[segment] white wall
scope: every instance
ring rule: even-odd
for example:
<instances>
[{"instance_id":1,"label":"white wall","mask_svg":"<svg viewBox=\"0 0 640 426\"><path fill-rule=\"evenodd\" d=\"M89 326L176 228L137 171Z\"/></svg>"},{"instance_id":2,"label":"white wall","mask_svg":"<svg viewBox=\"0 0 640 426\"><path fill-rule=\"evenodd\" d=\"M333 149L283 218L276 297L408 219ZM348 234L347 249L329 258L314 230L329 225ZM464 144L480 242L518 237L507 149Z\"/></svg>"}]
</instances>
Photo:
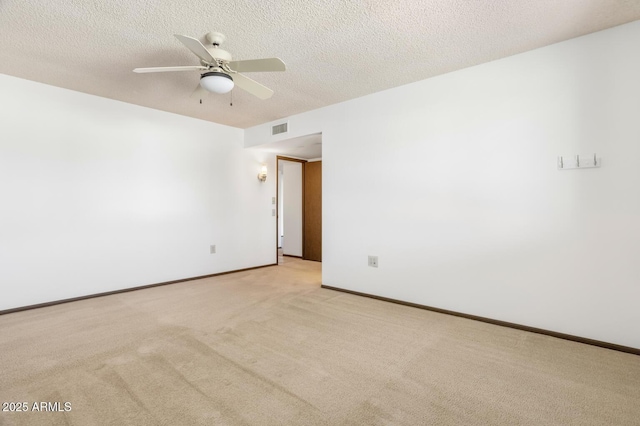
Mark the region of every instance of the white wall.
<instances>
[{"instance_id":1,"label":"white wall","mask_svg":"<svg viewBox=\"0 0 640 426\"><path fill-rule=\"evenodd\" d=\"M274 240L275 218L271 216L271 197L275 195L275 178L268 184L260 183L256 176L263 161L275 171L275 158L271 155L244 149L242 130L0 75L0 310L108 291L275 263ZM217 255L208 253L211 243L217 245Z\"/></svg>"},{"instance_id":2,"label":"white wall","mask_svg":"<svg viewBox=\"0 0 640 426\"><path fill-rule=\"evenodd\" d=\"M640 349L640 263L637 258L640 251L640 119L640 21L623 26L288 118L291 136L323 132L323 284L634 347ZM556 156L595 153L602 157L601 169L557 171ZM268 142L271 123L245 130L245 146L253 146ZM368 254L379 256L379 269L367 267Z\"/></svg>"},{"instance_id":3,"label":"white wall","mask_svg":"<svg viewBox=\"0 0 640 426\"><path fill-rule=\"evenodd\" d=\"M282 165L283 170L282 179L283 207L282 211L283 219L283 254L302 257L302 179L302 163L283 160L278 160Z\"/></svg>"}]
</instances>

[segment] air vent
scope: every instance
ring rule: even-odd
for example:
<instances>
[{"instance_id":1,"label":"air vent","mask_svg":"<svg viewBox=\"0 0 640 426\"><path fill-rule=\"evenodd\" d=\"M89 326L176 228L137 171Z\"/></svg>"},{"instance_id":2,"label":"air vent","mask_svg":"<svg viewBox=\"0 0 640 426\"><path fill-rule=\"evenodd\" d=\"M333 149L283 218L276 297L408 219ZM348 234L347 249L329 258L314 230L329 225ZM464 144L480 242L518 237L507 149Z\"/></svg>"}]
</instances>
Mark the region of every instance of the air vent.
<instances>
[{"instance_id":1,"label":"air vent","mask_svg":"<svg viewBox=\"0 0 640 426\"><path fill-rule=\"evenodd\" d=\"M272 135L282 134L283 133L287 133L288 131L288 122L286 122L284 123L272 126Z\"/></svg>"}]
</instances>

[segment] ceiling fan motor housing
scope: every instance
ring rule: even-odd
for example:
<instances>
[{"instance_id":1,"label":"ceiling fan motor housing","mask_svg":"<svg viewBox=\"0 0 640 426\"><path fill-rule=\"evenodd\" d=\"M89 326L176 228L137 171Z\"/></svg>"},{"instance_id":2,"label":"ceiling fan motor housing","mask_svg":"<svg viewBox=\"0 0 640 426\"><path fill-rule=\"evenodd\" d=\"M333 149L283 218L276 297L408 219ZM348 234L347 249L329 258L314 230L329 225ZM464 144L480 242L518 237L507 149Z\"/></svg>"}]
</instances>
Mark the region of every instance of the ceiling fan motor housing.
<instances>
[{"instance_id":1,"label":"ceiling fan motor housing","mask_svg":"<svg viewBox=\"0 0 640 426\"><path fill-rule=\"evenodd\" d=\"M206 48L213 58L224 61L228 62L232 60L232 57L230 53L218 47L212 47Z\"/></svg>"}]
</instances>

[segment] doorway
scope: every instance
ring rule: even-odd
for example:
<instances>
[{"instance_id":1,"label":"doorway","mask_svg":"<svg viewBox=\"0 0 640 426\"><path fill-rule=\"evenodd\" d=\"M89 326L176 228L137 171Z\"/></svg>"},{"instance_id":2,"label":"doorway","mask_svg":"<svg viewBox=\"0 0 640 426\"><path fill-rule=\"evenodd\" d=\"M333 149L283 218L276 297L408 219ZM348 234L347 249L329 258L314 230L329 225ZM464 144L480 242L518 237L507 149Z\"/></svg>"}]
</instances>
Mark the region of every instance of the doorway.
<instances>
[{"instance_id":1,"label":"doorway","mask_svg":"<svg viewBox=\"0 0 640 426\"><path fill-rule=\"evenodd\" d=\"M303 231L304 209L303 196L304 164L306 160L277 156L277 163L278 170L277 213L278 231L277 235L278 241L278 246L283 256L303 258Z\"/></svg>"},{"instance_id":2,"label":"doorway","mask_svg":"<svg viewBox=\"0 0 640 426\"><path fill-rule=\"evenodd\" d=\"M276 244L278 263L281 263L281 256L301 258L307 260L322 261L322 186L321 161L312 161L290 157L277 156L277 201L276 205L277 227Z\"/></svg>"}]
</instances>

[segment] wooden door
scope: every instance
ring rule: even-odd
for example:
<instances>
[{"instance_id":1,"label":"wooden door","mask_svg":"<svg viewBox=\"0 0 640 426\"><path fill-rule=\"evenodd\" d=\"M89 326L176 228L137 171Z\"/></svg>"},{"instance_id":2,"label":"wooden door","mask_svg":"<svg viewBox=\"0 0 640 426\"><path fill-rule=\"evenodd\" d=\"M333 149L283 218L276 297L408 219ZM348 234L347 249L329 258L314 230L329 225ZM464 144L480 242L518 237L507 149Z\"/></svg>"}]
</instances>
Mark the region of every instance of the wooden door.
<instances>
[{"instance_id":1,"label":"wooden door","mask_svg":"<svg viewBox=\"0 0 640 426\"><path fill-rule=\"evenodd\" d=\"M322 161L304 163L304 214L304 246L303 255L304 259L318 261L322 261Z\"/></svg>"}]
</instances>

